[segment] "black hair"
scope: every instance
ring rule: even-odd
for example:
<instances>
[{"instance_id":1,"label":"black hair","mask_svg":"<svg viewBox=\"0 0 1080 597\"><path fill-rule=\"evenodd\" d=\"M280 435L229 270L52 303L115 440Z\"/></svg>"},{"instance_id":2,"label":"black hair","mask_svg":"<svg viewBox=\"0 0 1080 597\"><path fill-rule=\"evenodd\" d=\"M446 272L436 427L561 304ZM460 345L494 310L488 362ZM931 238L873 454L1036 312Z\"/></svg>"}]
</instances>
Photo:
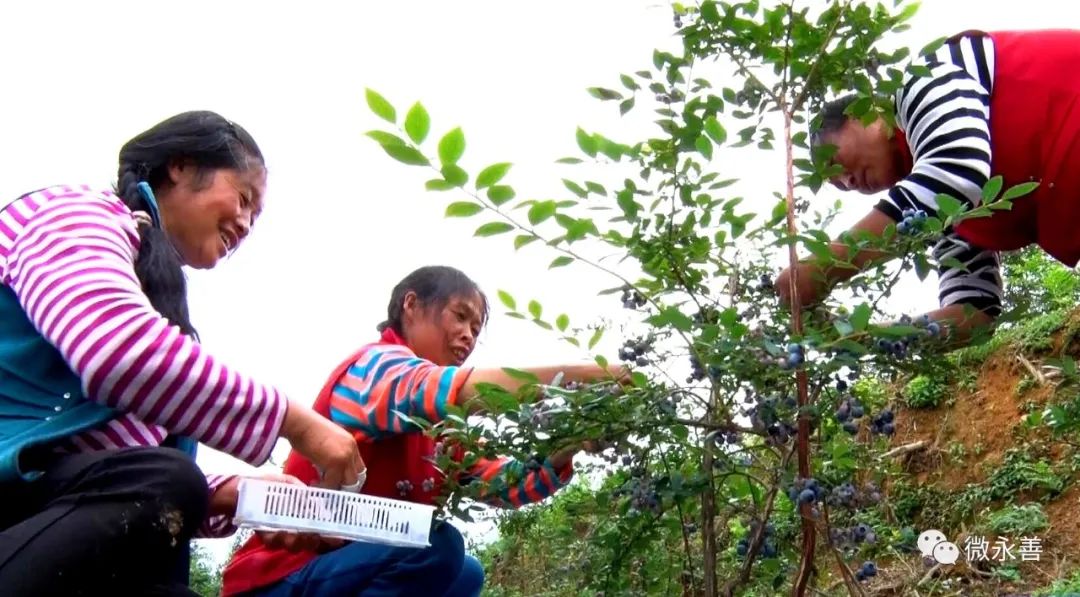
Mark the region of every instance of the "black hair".
<instances>
[{"instance_id":1,"label":"black hair","mask_svg":"<svg viewBox=\"0 0 1080 597\"><path fill-rule=\"evenodd\" d=\"M399 334L403 334L403 305L405 297L411 290L425 309L442 308L455 296L466 296L475 292L479 294L482 302L482 325L487 323L489 315L489 305L486 296L476 283L461 271L449 266L424 266L412 272L394 287L387 309L387 319L376 327L381 332L390 328Z\"/></svg>"},{"instance_id":2,"label":"black hair","mask_svg":"<svg viewBox=\"0 0 1080 597\"><path fill-rule=\"evenodd\" d=\"M139 182L146 182L156 193L170 183L169 166L178 163L187 163L196 169L196 182L206 181L215 170L230 169L245 171L253 167L265 167L263 156L252 136L241 127L211 111L190 111L170 117L131 139L120 149L116 193L131 210L150 212L146 201L138 189ZM189 316L186 281L181 256L173 246L165 230L143 222L139 224L140 246L135 264L135 273L152 306L162 315L188 335L197 336Z\"/></svg>"},{"instance_id":3,"label":"black hair","mask_svg":"<svg viewBox=\"0 0 1080 597\"><path fill-rule=\"evenodd\" d=\"M819 127L811 133L811 149L817 148L825 144L825 137L837 132L853 117L845 113L858 97L854 94L850 94L825 103L818 113Z\"/></svg>"}]
</instances>

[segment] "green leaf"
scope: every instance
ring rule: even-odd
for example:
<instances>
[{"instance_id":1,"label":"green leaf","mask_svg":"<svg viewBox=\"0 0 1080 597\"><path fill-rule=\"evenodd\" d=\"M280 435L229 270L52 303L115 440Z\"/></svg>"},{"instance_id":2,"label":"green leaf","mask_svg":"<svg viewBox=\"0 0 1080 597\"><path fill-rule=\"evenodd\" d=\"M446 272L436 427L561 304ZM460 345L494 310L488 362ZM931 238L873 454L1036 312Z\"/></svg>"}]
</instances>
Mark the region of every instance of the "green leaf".
<instances>
[{"instance_id":1,"label":"green leaf","mask_svg":"<svg viewBox=\"0 0 1080 597\"><path fill-rule=\"evenodd\" d=\"M444 179L455 187L463 187L468 181L468 176L467 172L458 166L453 164L448 164L441 169Z\"/></svg>"},{"instance_id":2,"label":"green leaf","mask_svg":"<svg viewBox=\"0 0 1080 597\"><path fill-rule=\"evenodd\" d=\"M713 146L707 136L700 136L695 141L695 146L700 153L708 160L711 160L713 153Z\"/></svg>"},{"instance_id":3,"label":"green leaf","mask_svg":"<svg viewBox=\"0 0 1080 597\"><path fill-rule=\"evenodd\" d=\"M568 315L564 314L560 314L556 319L555 324L557 328L561 331L565 331L569 325L569 319Z\"/></svg>"},{"instance_id":4,"label":"green leaf","mask_svg":"<svg viewBox=\"0 0 1080 597\"><path fill-rule=\"evenodd\" d=\"M574 194L580 198L587 198L589 192L576 183L570 180L566 179L562 179L564 186Z\"/></svg>"},{"instance_id":5,"label":"green leaf","mask_svg":"<svg viewBox=\"0 0 1080 597\"><path fill-rule=\"evenodd\" d=\"M591 157L595 157L597 152L597 143L594 137L583 130L579 126L576 130L576 139L579 147L583 152Z\"/></svg>"},{"instance_id":6,"label":"green leaf","mask_svg":"<svg viewBox=\"0 0 1080 597\"><path fill-rule=\"evenodd\" d=\"M929 67L919 64L911 64L905 69L908 73L917 77L929 77L933 74Z\"/></svg>"},{"instance_id":7,"label":"green leaf","mask_svg":"<svg viewBox=\"0 0 1080 597\"><path fill-rule=\"evenodd\" d=\"M930 42L921 49L919 53L920 56L927 56L934 53L944 45L947 41L947 37L940 37Z\"/></svg>"},{"instance_id":8,"label":"green leaf","mask_svg":"<svg viewBox=\"0 0 1080 597\"><path fill-rule=\"evenodd\" d=\"M430 179L425 184L425 188L430 191L444 191L451 190L457 187L442 179Z\"/></svg>"},{"instance_id":9,"label":"green leaf","mask_svg":"<svg viewBox=\"0 0 1080 597\"><path fill-rule=\"evenodd\" d=\"M631 381L636 387L643 388L648 385L648 378L644 375L646 374L636 371L631 374Z\"/></svg>"},{"instance_id":10,"label":"green leaf","mask_svg":"<svg viewBox=\"0 0 1080 597\"><path fill-rule=\"evenodd\" d=\"M1035 190L1039 186L1039 182L1028 182L1016 185L1007 189L1000 199L1003 201L1008 201L1028 194Z\"/></svg>"},{"instance_id":11,"label":"green leaf","mask_svg":"<svg viewBox=\"0 0 1080 597\"><path fill-rule=\"evenodd\" d=\"M988 181L982 190L982 199L984 203L992 202L999 194L1003 185L1003 177L1000 175L996 175L988 180Z\"/></svg>"},{"instance_id":12,"label":"green leaf","mask_svg":"<svg viewBox=\"0 0 1080 597\"><path fill-rule=\"evenodd\" d=\"M908 337L919 332L919 329L911 325L895 325L891 326L875 326L873 329L874 335L892 338L903 338Z\"/></svg>"},{"instance_id":13,"label":"green leaf","mask_svg":"<svg viewBox=\"0 0 1080 597\"><path fill-rule=\"evenodd\" d=\"M633 78L628 75L622 74L620 78L621 83L629 90L633 91L639 89L639 85L635 82Z\"/></svg>"},{"instance_id":14,"label":"green leaf","mask_svg":"<svg viewBox=\"0 0 1080 597\"><path fill-rule=\"evenodd\" d=\"M407 145L405 140L391 133L377 130L373 130L366 133L367 136L373 139L383 146L392 145Z\"/></svg>"},{"instance_id":15,"label":"green leaf","mask_svg":"<svg viewBox=\"0 0 1080 597\"><path fill-rule=\"evenodd\" d=\"M662 326L669 325L680 331L689 331L693 325L693 320L678 309L674 307L669 307L664 309L658 314L653 316L648 319L649 323L658 326Z\"/></svg>"},{"instance_id":16,"label":"green leaf","mask_svg":"<svg viewBox=\"0 0 1080 597\"><path fill-rule=\"evenodd\" d=\"M386 153L399 162L410 165L423 166L431 165L429 160L415 148L405 145L381 145Z\"/></svg>"},{"instance_id":17,"label":"green leaf","mask_svg":"<svg viewBox=\"0 0 1080 597\"><path fill-rule=\"evenodd\" d=\"M589 87L587 90L589 94L596 98L607 101L610 100L620 100L624 97L619 93L613 90L599 87Z\"/></svg>"},{"instance_id":18,"label":"green leaf","mask_svg":"<svg viewBox=\"0 0 1080 597\"><path fill-rule=\"evenodd\" d=\"M556 163L563 164L579 164L583 162L580 158L572 157L559 158L561 159L556 160Z\"/></svg>"},{"instance_id":19,"label":"green leaf","mask_svg":"<svg viewBox=\"0 0 1080 597\"><path fill-rule=\"evenodd\" d=\"M503 185L496 185L489 188L487 195L489 199L497 206L501 205L514 198L515 196L515 192L512 187Z\"/></svg>"},{"instance_id":20,"label":"green leaf","mask_svg":"<svg viewBox=\"0 0 1080 597\"><path fill-rule=\"evenodd\" d=\"M623 101L619 105L620 115L624 115L633 109L635 104L635 99L632 97Z\"/></svg>"},{"instance_id":21,"label":"green leaf","mask_svg":"<svg viewBox=\"0 0 1080 597\"><path fill-rule=\"evenodd\" d=\"M500 301L509 309L516 312L516 301L511 294L503 290L498 290L497 295Z\"/></svg>"},{"instance_id":22,"label":"green leaf","mask_svg":"<svg viewBox=\"0 0 1080 597\"><path fill-rule=\"evenodd\" d=\"M491 222L481 226L474 232L474 236L481 237L488 237L508 232L514 229L512 225L504 222Z\"/></svg>"},{"instance_id":23,"label":"green leaf","mask_svg":"<svg viewBox=\"0 0 1080 597\"><path fill-rule=\"evenodd\" d=\"M721 145L726 141L727 133L715 116L710 116L705 120L703 129L706 133L716 144Z\"/></svg>"},{"instance_id":24,"label":"green leaf","mask_svg":"<svg viewBox=\"0 0 1080 597\"><path fill-rule=\"evenodd\" d=\"M549 266L549 269L553 269L558 267L562 267L568 265L573 262L573 258L566 256L561 256L554 259Z\"/></svg>"},{"instance_id":25,"label":"green leaf","mask_svg":"<svg viewBox=\"0 0 1080 597\"><path fill-rule=\"evenodd\" d=\"M530 300L527 307L529 313L536 319L540 319L542 312L542 306L538 301L534 300Z\"/></svg>"},{"instance_id":26,"label":"green leaf","mask_svg":"<svg viewBox=\"0 0 1080 597\"><path fill-rule=\"evenodd\" d=\"M454 164L460 159L464 152L465 148L465 139L464 134L460 127L457 127L445 134L439 142L438 147L438 153L440 161L444 166Z\"/></svg>"},{"instance_id":27,"label":"green leaf","mask_svg":"<svg viewBox=\"0 0 1080 597\"><path fill-rule=\"evenodd\" d=\"M556 204L552 201L542 201L534 204L530 209L528 213L528 219L531 224L536 225L546 220L555 215L556 209Z\"/></svg>"},{"instance_id":28,"label":"green leaf","mask_svg":"<svg viewBox=\"0 0 1080 597\"><path fill-rule=\"evenodd\" d=\"M365 88L365 95L367 103L372 112L381 118L391 123L396 123L396 112L393 106L382 95L369 88Z\"/></svg>"},{"instance_id":29,"label":"green leaf","mask_svg":"<svg viewBox=\"0 0 1080 597\"><path fill-rule=\"evenodd\" d=\"M404 125L404 129L411 139L417 144L421 144L426 138L430 129L430 119L426 109L422 106L420 102L416 102L408 111Z\"/></svg>"},{"instance_id":30,"label":"green leaf","mask_svg":"<svg viewBox=\"0 0 1080 597\"><path fill-rule=\"evenodd\" d=\"M590 192L598 195L605 196L607 195L607 190L601 184L591 181L586 181L586 189Z\"/></svg>"},{"instance_id":31,"label":"green leaf","mask_svg":"<svg viewBox=\"0 0 1080 597\"><path fill-rule=\"evenodd\" d=\"M872 312L870 305L864 303L855 307L849 321L855 331L861 331L865 330L871 318Z\"/></svg>"},{"instance_id":32,"label":"green leaf","mask_svg":"<svg viewBox=\"0 0 1080 597\"><path fill-rule=\"evenodd\" d=\"M834 344L835 348L844 350L854 355L859 356L867 354L868 350L866 346L858 342L851 340L843 340Z\"/></svg>"},{"instance_id":33,"label":"green leaf","mask_svg":"<svg viewBox=\"0 0 1080 597\"><path fill-rule=\"evenodd\" d=\"M633 192L628 189L618 192L617 195L617 204L622 210L627 220L633 222L636 218L640 207L633 198Z\"/></svg>"},{"instance_id":34,"label":"green leaf","mask_svg":"<svg viewBox=\"0 0 1080 597\"><path fill-rule=\"evenodd\" d=\"M526 235L519 235L515 237L514 244L516 250L521 248L530 243L534 242L540 238L533 235Z\"/></svg>"},{"instance_id":35,"label":"green leaf","mask_svg":"<svg viewBox=\"0 0 1080 597\"><path fill-rule=\"evenodd\" d=\"M964 209L964 204L959 200L946 194L939 194L935 197L938 207L938 212L947 218L953 217L961 213Z\"/></svg>"},{"instance_id":36,"label":"green leaf","mask_svg":"<svg viewBox=\"0 0 1080 597\"><path fill-rule=\"evenodd\" d=\"M446 217L469 217L477 214L483 211L483 206L472 202L454 202L447 206L445 214Z\"/></svg>"},{"instance_id":37,"label":"green leaf","mask_svg":"<svg viewBox=\"0 0 1080 597\"><path fill-rule=\"evenodd\" d=\"M604 332L604 328L598 327L594 332L589 341L587 345L589 350L592 350L599 342L602 337Z\"/></svg>"},{"instance_id":38,"label":"green leaf","mask_svg":"<svg viewBox=\"0 0 1080 597\"><path fill-rule=\"evenodd\" d=\"M527 371L505 367L501 370L512 378L516 380L524 382L528 384L536 384L540 383L539 377L532 373Z\"/></svg>"},{"instance_id":39,"label":"green leaf","mask_svg":"<svg viewBox=\"0 0 1080 597\"><path fill-rule=\"evenodd\" d=\"M485 168L477 175L476 182L476 186L477 190L485 188L497 184L507 173L513 164L503 162L494 164Z\"/></svg>"},{"instance_id":40,"label":"green leaf","mask_svg":"<svg viewBox=\"0 0 1080 597\"><path fill-rule=\"evenodd\" d=\"M920 253L916 253L913 258L913 263L916 273L916 274L920 281L924 281L929 274L930 270L930 265L925 255Z\"/></svg>"}]
</instances>

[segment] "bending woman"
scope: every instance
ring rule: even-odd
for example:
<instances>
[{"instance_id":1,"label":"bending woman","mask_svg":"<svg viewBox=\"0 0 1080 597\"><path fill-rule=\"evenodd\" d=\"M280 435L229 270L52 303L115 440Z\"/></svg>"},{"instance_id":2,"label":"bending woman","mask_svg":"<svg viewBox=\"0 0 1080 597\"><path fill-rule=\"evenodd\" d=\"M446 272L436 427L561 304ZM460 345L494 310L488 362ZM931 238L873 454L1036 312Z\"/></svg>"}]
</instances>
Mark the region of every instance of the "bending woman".
<instances>
[{"instance_id":1,"label":"bending woman","mask_svg":"<svg viewBox=\"0 0 1080 597\"><path fill-rule=\"evenodd\" d=\"M188 311L183 266L210 269L245 239L262 208L266 173L260 149L244 129L211 112L190 112L171 117L129 141L120 151L116 192L83 186L54 186L23 195L0 211L0 491L5 496L0 514L0 584L5 595L160 594L194 595L186 587L187 544L194 535L217 536L230 533L236 498L236 477L203 475L192 458L196 441L257 466L266 461L280 436L327 472L325 483L335 486L356 481L363 464L350 435L274 388L227 367L199 344Z\"/></svg>"},{"instance_id":2,"label":"bending woman","mask_svg":"<svg viewBox=\"0 0 1080 597\"><path fill-rule=\"evenodd\" d=\"M440 492L444 480L430 460L436 454L436 441L408 425L400 415L437 422L446 417L448 405L469 405L480 384L497 384L512 390L522 385L499 368L475 369L463 367L488 316L488 302L475 283L461 272L450 267L425 267L413 272L395 287L389 304L387 321L380 325L381 337L346 359L330 376L314 408L354 434L364 458L381 464L369 474L362 493L429 504ZM223 573L223 595L296 596L337 595L479 595L484 580L479 561L465 555L462 537L450 523L433 526L428 549L398 548L357 541L343 546L326 541L307 550L292 552L267 546L261 537L253 537L237 552ZM506 458L480 459L467 475L489 482L512 471L523 481L488 493L484 501L497 506L516 507L546 499L572 478L574 448L547 457L538 469L526 472L524 463ZM611 378L612 374L594 364L526 369L548 384L562 371L565 381L586 382ZM316 472L301 454L290 454L283 472L310 483ZM622 368L613 374L622 381L628 373Z\"/></svg>"}]
</instances>

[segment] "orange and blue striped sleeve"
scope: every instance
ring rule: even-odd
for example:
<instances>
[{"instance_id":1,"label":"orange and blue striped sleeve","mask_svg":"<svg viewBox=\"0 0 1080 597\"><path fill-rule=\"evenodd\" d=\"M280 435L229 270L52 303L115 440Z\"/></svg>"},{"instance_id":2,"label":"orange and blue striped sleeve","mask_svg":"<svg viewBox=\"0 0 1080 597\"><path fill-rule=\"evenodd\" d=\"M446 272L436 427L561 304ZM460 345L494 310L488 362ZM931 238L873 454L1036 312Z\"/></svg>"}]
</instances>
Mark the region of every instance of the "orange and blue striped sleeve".
<instances>
[{"instance_id":1,"label":"orange and blue striped sleeve","mask_svg":"<svg viewBox=\"0 0 1080 597\"><path fill-rule=\"evenodd\" d=\"M505 508L519 508L525 505L539 502L549 497L569 483L573 476L573 464L568 462L557 470L546 458L537 470L528 471L525 464L515 459L505 457L494 459L481 459L464 475L485 483L485 491L478 497L482 501L493 506Z\"/></svg>"},{"instance_id":2,"label":"orange and blue striped sleeve","mask_svg":"<svg viewBox=\"0 0 1080 597\"><path fill-rule=\"evenodd\" d=\"M423 419L433 423L443 420L447 414L447 407L457 403L459 393L473 370L454 366L443 367L421 358L404 346L385 344L374 344L363 350L355 361L336 382L330 401L330 412L332 420L354 432L358 440L375 440L412 430L405 417Z\"/></svg>"}]
</instances>

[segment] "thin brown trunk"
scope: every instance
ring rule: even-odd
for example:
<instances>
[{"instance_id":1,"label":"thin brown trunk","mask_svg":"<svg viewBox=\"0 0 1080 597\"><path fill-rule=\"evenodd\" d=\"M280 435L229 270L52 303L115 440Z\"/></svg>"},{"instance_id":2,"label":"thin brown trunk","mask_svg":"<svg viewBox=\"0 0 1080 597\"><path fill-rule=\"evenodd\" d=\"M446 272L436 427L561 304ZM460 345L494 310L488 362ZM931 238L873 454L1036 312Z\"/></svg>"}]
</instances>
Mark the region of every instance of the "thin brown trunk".
<instances>
[{"instance_id":1,"label":"thin brown trunk","mask_svg":"<svg viewBox=\"0 0 1080 597\"><path fill-rule=\"evenodd\" d=\"M797 578L793 585L793 595L800 597L806 594L812 569L816 542L816 529L810 516L811 505L801 505L803 539L802 544L802 557ZM787 225L789 234L793 236L798 232L795 215L794 176L792 128L792 112L784 107L784 126L786 161L786 179ZM800 337L803 331L801 306L797 300L798 294L798 256L796 242L789 244L789 258L792 274L790 278L792 305L792 333ZM801 478L809 478L811 474L809 441L810 431L810 420L805 414L800 414L798 422L797 447L798 470ZM798 404L802 413L807 411L803 408L809 403L808 386L805 371L800 370L796 372Z\"/></svg>"},{"instance_id":2,"label":"thin brown trunk","mask_svg":"<svg viewBox=\"0 0 1080 597\"><path fill-rule=\"evenodd\" d=\"M704 595L708 597L717 597L716 570L716 541L714 525L715 515L715 482L713 464L714 458L715 442L708 440L705 444L702 464L708 480L707 484L702 494L702 521L701 528L703 548ZM717 400L717 390L714 386L710 402L709 410L706 415L708 424L712 424Z\"/></svg>"}]
</instances>

